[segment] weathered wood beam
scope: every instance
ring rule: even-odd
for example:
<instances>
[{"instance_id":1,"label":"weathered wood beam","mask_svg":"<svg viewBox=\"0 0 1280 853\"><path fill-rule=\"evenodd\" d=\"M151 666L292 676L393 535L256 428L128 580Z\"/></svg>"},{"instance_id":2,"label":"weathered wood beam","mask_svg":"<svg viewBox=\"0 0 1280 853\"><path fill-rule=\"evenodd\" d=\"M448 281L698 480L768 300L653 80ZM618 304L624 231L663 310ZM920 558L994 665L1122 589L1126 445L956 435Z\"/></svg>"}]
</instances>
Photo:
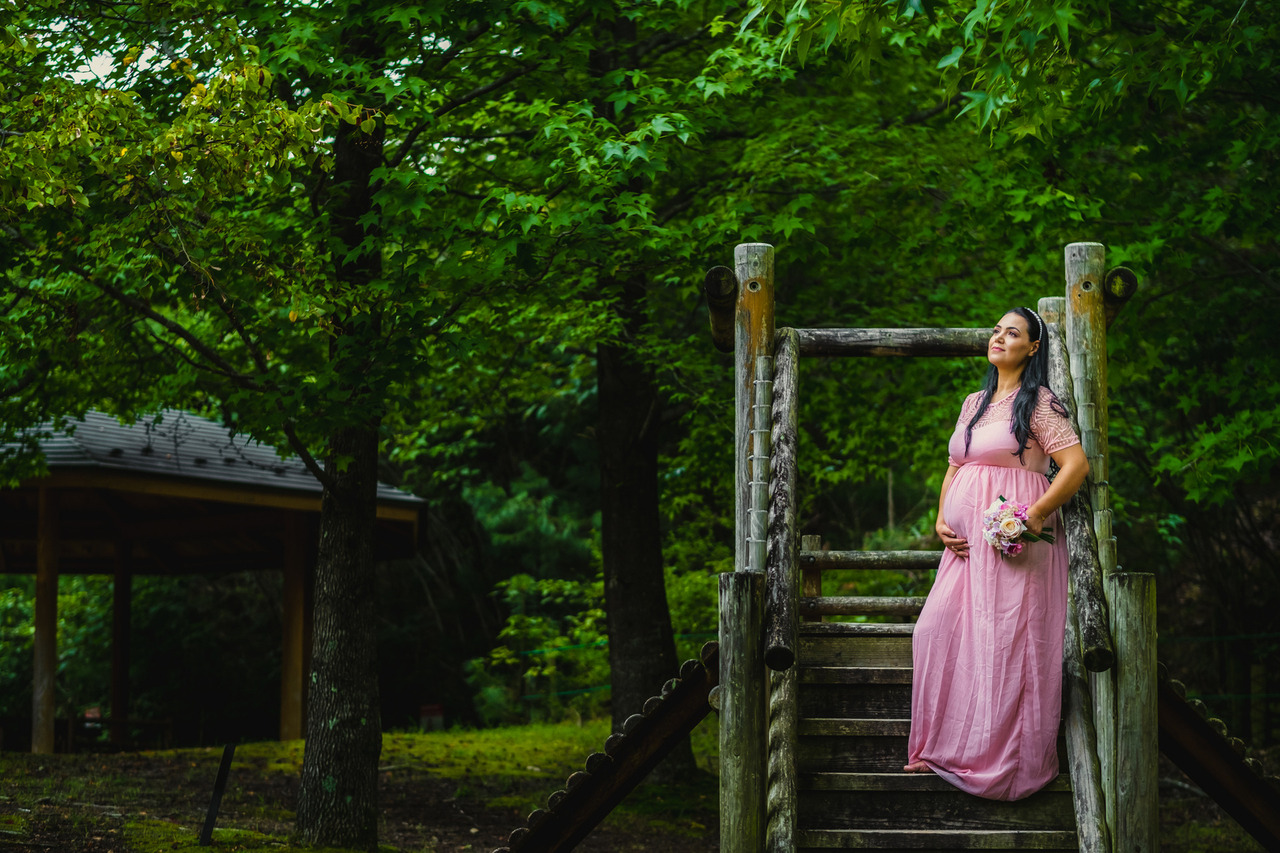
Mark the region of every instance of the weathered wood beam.
<instances>
[{"instance_id":1,"label":"weathered wood beam","mask_svg":"<svg viewBox=\"0 0 1280 853\"><path fill-rule=\"evenodd\" d=\"M1062 509L1068 545L1069 571L1073 592L1073 605L1079 612L1079 628L1076 636L1083 649L1077 651L1087 669L1096 672L1106 671L1112 666L1115 656L1102 580L1102 571L1094 528L1094 514L1083 487ZM1068 358L1061 331L1065 298L1041 298L1038 307L1046 326L1049 383L1066 409L1073 428L1079 432L1073 379L1068 367Z\"/></svg>"},{"instance_id":2,"label":"weathered wood beam","mask_svg":"<svg viewBox=\"0 0 1280 853\"><path fill-rule=\"evenodd\" d=\"M925 597L891 596L834 596L804 599L801 606L802 612L808 615L886 615L911 616L919 614L925 602Z\"/></svg>"},{"instance_id":3,"label":"weathered wood beam","mask_svg":"<svg viewBox=\"0 0 1280 853\"><path fill-rule=\"evenodd\" d=\"M1116 779L1117 807L1114 837L1116 851L1153 851L1159 849L1158 774L1158 718L1156 640L1156 584L1154 574L1115 571L1108 576L1108 594L1115 616L1117 655L1116 680Z\"/></svg>"},{"instance_id":4,"label":"weathered wood beam","mask_svg":"<svg viewBox=\"0 0 1280 853\"><path fill-rule=\"evenodd\" d=\"M797 329L801 355L861 357L893 356L985 356L990 329L950 328L834 328L830 329Z\"/></svg>"},{"instance_id":5,"label":"weathered wood beam","mask_svg":"<svg viewBox=\"0 0 1280 853\"><path fill-rule=\"evenodd\" d=\"M284 553L282 595L282 625L280 741L293 740L304 737L306 671L305 666L306 611L305 606L306 559L307 549L305 539L307 524L298 514L292 513L287 518L281 532Z\"/></svg>"},{"instance_id":6,"label":"weathered wood beam","mask_svg":"<svg viewBox=\"0 0 1280 853\"><path fill-rule=\"evenodd\" d=\"M796 524L797 442L798 434L797 413L798 343L794 329L786 328L778 331L774 372L771 467L768 535L765 662L773 670L786 670L795 662L798 626L799 569Z\"/></svg>"},{"instance_id":7,"label":"weathered wood beam","mask_svg":"<svg viewBox=\"0 0 1280 853\"><path fill-rule=\"evenodd\" d=\"M1100 764L1096 749L1096 732L1091 694L1081 655L1077 608L1072 601L1068 608L1064 653L1065 729L1068 761L1073 793L1080 853L1109 853L1110 840L1105 821L1105 803L1102 785Z\"/></svg>"},{"instance_id":8,"label":"weathered wood beam","mask_svg":"<svg viewBox=\"0 0 1280 853\"><path fill-rule=\"evenodd\" d=\"M720 637L733 637L733 647L720 646L719 706L720 712L720 841L722 850L750 852L762 850L765 838L765 804L766 742L764 675L761 629L765 578L763 573L738 571L722 573L719 577Z\"/></svg>"},{"instance_id":9,"label":"weathered wood beam","mask_svg":"<svg viewBox=\"0 0 1280 853\"><path fill-rule=\"evenodd\" d=\"M848 569L917 571L938 569L943 551L836 551L802 550L800 558L801 569L813 569L821 571Z\"/></svg>"},{"instance_id":10,"label":"weathered wood beam","mask_svg":"<svg viewBox=\"0 0 1280 853\"><path fill-rule=\"evenodd\" d=\"M794 853L796 846L798 806L797 801L798 778L797 761L799 713L798 686L799 670L794 666L782 671L771 671L768 717L768 756L766 804L767 815L766 830L766 850L770 853Z\"/></svg>"},{"instance_id":11,"label":"weathered wood beam","mask_svg":"<svg viewBox=\"0 0 1280 853\"><path fill-rule=\"evenodd\" d=\"M821 537L817 535L803 535L801 539L801 555L800 559L801 583L801 600L820 597L822 593L822 579L821 570L817 566L817 555L821 553ZM810 615L802 613L802 619L807 622L821 622L823 618L819 615Z\"/></svg>"},{"instance_id":12,"label":"weathered wood beam","mask_svg":"<svg viewBox=\"0 0 1280 853\"><path fill-rule=\"evenodd\" d=\"M131 545L126 541L116 542L113 584L112 638L111 651L111 719L109 733L111 743L123 747L128 739L127 722L129 716L130 696L129 670L131 654L131 624L132 574L129 559Z\"/></svg>"},{"instance_id":13,"label":"weathered wood beam","mask_svg":"<svg viewBox=\"0 0 1280 853\"><path fill-rule=\"evenodd\" d=\"M1107 271L1103 280L1104 316L1108 329L1121 309L1136 293L1139 287L1137 275L1129 268L1121 266Z\"/></svg>"},{"instance_id":14,"label":"weathered wood beam","mask_svg":"<svg viewBox=\"0 0 1280 853\"><path fill-rule=\"evenodd\" d=\"M718 266L708 270L704 278L703 288L708 303L711 333L714 347L720 352L729 353L734 352L734 327L735 307L738 296L738 282L734 271L724 266Z\"/></svg>"},{"instance_id":15,"label":"weathered wood beam","mask_svg":"<svg viewBox=\"0 0 1280 853\"><path fill-rule=\"evenodd\" d=\"M774 249L769 244L740 244L735 249L736 277L740 284L735 313L735 570L746 569L748 561L747 541L749 528L750 486L755 473L752 463L752 413L755 400L755 385L757 365L761 357L771 358L774 335Z\"/></svg>"},{"instance_id":16,"label":"weathered wood beam","mask_svg":"<svg viewBox=\"0 0 1280 853\"><path fill-rule=\"evenodd\" d=\"M54 753L56 707L58 556L58 508L57 493L52 489L45 487L38 490L37 570L36 575L34 635L33 686L32 752L39 754Z\"/></svg>"}]
</instances>

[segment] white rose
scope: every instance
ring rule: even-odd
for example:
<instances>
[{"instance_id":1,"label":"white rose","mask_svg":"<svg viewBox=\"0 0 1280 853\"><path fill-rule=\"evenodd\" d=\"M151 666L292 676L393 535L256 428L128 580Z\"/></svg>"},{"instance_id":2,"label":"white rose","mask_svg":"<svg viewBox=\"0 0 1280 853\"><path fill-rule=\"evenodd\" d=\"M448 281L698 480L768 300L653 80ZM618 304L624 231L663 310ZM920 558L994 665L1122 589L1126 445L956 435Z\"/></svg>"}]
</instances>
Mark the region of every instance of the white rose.
<instances>
[{"instance_id":1,"label":"white rose","mask_svg":"<svg viewBox=\"0 0 1280 853\"><path fill-rule=\"evenodd\" d=\"M1001 535L1009 539L1015 538L1023 532L1025 528L1021 521L1015 518L1006 518L1001 523L999 528Z\"/></svg>"}]
</instances>

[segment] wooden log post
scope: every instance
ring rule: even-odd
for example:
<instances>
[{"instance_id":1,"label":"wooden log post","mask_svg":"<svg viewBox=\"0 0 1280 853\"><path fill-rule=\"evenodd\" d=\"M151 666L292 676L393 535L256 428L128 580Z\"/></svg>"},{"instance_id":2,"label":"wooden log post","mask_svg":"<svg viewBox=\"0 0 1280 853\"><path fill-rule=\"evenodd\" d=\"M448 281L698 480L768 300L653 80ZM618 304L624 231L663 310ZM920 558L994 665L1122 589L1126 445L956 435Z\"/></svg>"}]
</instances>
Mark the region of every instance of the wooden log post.
<instances>
[{"instance_id":1,"label":"wooden log post","mask_svg":"<svg viewBox=\"0 0 1280 853\"><path fill-rule=\"evenodd\" d=\"M1154 853L1159 850L1158 813L1158 679L1156 655L1156 601L1155 578L1153 574L1115 571L1107 577L1108 591L1115 616L1117 652L1116 682L1116 758L1115 767L1117 802L1113 834L1116 853Z\"/></svg>"},{"instance_id":2,"label":"wooden log post","mask_svg":"<svg viewBox=\"0 0 1280 853\"><path fill-rule=\"evenodd\" d=\"M1105 820L1105 801L1102 784L1100 763L1096 750L1096 732L1091 694L1080 651L1078 609L1073 600L1069 606L1064 651L1065 728L1068 761L1076 818L1079 853L1109 853L1110 841Z\"/></svg>"},{"instance_id":3,"label":"wooden log post","mask_svg":"<svg viewBox=\"0 0 1280 853\"><path fill-rule=\"evenodd\" d=\"M52 754L55 748L57 637L58 559L59 555L57 494L51 489L43 486L38 489L37 554L33 667L34 671L32 734L32 752L38 754Z\"/></svg>"},{"instance_id":4,"label":"wooden log post","mask_svg":"<svg viewBox=\"0 0 1280 853\"><path fill-rule=\"evenodd\" d=\"M1102 572L1093 525L1094 515L1089 505L1085 490L1081 489L1063 508L1062 514L1069 547L1069 569L1073 607L1078 610L1079 627L1075 635L1082 646L1078 651L1085 666L1090 671L1098 672L1108 670L1114 661L1114 650L1102 580ZM1076 410L1073 379L1069 370L1066 350L1061 331L1065 300L1061 297L1040 299L1038 307L1046 326L1049 384L1066 408L1073 427L1079 432Z\"/></svg>"},{"instance_id":5,"label":"wooden log post","mask_svg":"<svg viewBox=\"0 0 1280 853\"><path fill-rule=\"evenodd\" d=\"M796 536L797 424L797 363L798 347L795 331L789 328L778 331L773 404L769 506L768 550L766 564L767 581L765 663L773 670L787 670L795 661L798 630L799 567Z\"/></svg>"},{"instance_id":6,"label":"wooden log post","mask_svg":"<svg viewBox=\"0 0 1280 853\"><path fill-rule=\"evenodd\" d=\"M113 745L123 747L128 741L130 694L129 669L131 654L131 625L132 573L129 559L132 549L132 543L126 540L118 540L115 545L113 588L112 639L111 655L111 707L109 731L109 739Z\"/></svg>"},{"instance_id":7,"label":"wooden log post","mask_svg":"<svg viewBox=\"0 0 1280 853\"><path fill-rule=\"evenodd\" d=\"M726 853L757 853L763 849L765 838L765 704L761 641L765 577L763 573L741 571L722 573L719 577L719 597L720 637L733 639L729 647L720 645L720 849Z\"/></svg>"},{"instance_id":8,"label":"wooden log post","mask_svg":"<svg viewBox=\"0 0 1280 853\"><path fill-rule=\"evenodd\" d=\"M1072 243L1065 248L1065 305L1064 328L1081 442L1090 464L1090 474L1087 485L1091 504L1095 514L1094 531L1097 537L1099 515L1109 513L1107 482L1106 328L1102 286L1105 270L1105 249L1100 243ZM1097 741L1109 834L1115 838L1117 817L1115 684L1112 671L1092 676L1091 685L1094 698ZM1098 537L1099 563L1103 576L1104 595L1108 591L1106 577L1115 567L1113 546L1109 545L1109 526L1103 521L1108 540ZM1114 612L1110 628L1115 636Z\"/></svg>"},{"instance_id":9,"label":"wooden log post","mask_svg":"<svg viewBox=\"0 0 1280 853\"><path fill-rule=\"evenodd\" d=\"M757 366L761 357L771 358L774 335L774 250L770 244L740 244L735 249L736 277L740 284L735 316L735 532L735 570L745 570L748 563L747 539L749 531L750 486L755 474L751 466L752 444L752 412L755 402L755 385ZM766 469L760 473L762 478L768 477Z\"/></svg>"},{"instance_id":10,"label":"wooden log post","mask_svg":"<svg viewBox=\"0 0 1280 853\"><path fill-rule=\"evenodd\" d=\"M299 513L290 513L281 533L283 549L281 690L281 704L279 737L281 741L300 739L304 734L306 679L306 556L308 550L306 546L307 525Z\"/></svg>"},{"instance_id":11,"label":"wooden log post","mask_svg":"<svg viewBox=\"0 0 1280 853\"><path fill-rule=\"evenodd\" d=\"M799 718L798 703L798 668L793 666L785 670L771 672L768 715L768 754L766 802L767 821L766 828L766 850L770 853L794 853L796 846L797 818L797 758Z\"/></svg>"},{"instance_id":12,"label":"wooden log post","mask_svg":"<svg viewBox=\"0 0 1280 853\"><path fill-rule=\"evenodd\" d=\"M766 682L763 658L764 561L767 524L768 440L772 387L772 362L774 339L774 250L770 244L739 244L735 249L735 277L738 284L734 326L735 385L735 571L720 577L720 750L721 850L751 853L763 850L765 840L766 708ZM753 484L764 487L752 505Z\"/></svg>"},{"instance_id":13,"label":"wooden log post","mask_svg":"<svg viewBox=\"0 0 1280 853\"><path fill-rule=\"evenodd\" d=\"M821 550L821 537L817 535L806 535L801 537L801 552L803 556L801 562L801 599L808 599L822 597L822 571L818 563L818 555ZM802 620L808 622L822 622L822 615L802 613Z\"/></svg>"}]
</instances>

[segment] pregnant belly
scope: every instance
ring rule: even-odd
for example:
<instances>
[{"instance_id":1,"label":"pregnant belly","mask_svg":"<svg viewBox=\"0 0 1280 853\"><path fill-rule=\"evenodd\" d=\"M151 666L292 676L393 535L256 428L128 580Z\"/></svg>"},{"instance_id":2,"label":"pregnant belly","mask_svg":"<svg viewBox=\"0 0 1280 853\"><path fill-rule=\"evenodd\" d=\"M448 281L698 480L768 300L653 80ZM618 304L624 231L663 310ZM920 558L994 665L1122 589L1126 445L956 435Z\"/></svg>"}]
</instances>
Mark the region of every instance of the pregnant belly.
<instances>
[{"instance_id":1,"label":"pregnant belly","mask_svg":"<svg viewBox=\"0 0 1280 853\"><path fill-rule=\"evenodd\" d=\"M1029 505L1043 495L1047 487L1047 479L1041 474L1018 468L976 464L969 464L961 467L953 478L943 505L943 520L959 536L973 543L982 539L982 513L993 502L1001 497Z\"/></svg>"}]
</instances>

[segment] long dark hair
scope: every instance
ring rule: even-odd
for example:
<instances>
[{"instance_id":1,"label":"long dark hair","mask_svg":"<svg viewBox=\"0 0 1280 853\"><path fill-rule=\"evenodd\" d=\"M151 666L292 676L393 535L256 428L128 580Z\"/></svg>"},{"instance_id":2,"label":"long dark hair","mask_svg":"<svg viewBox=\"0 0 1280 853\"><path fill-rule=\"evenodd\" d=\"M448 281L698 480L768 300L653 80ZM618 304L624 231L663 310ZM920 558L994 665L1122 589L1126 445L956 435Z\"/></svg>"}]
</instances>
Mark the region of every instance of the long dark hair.
<instances>
[{"instance_id":1,"label":"long dark hair","mask_svg":"<svg viewBox=\"0 0 1280 853\"><path fill-rule=\"evenodd\" d=\"M1032 437L1031 420L1039 398L1040 388L1045 387L1050 393L1050 406L1065 418L1068 412L1048 386L1048 351L1047 342L1042 342L1025 366L1021 378L1021 385L1014 400L1011 427L1019 448L1013 455L1018 456L1020 463L1025 464L1024 453ZM965 455L968 455L973 427L988 409L997 386L999 374L995 365L990 365L984 383L978 409L967 425L965 433ZM1040 341L1043 336L1043 323L1039 315L1028 308L1019 306L1007 311L1023 318L1027 325L1029 339L1034 343Z\"/></svg>"}]
</instances>

